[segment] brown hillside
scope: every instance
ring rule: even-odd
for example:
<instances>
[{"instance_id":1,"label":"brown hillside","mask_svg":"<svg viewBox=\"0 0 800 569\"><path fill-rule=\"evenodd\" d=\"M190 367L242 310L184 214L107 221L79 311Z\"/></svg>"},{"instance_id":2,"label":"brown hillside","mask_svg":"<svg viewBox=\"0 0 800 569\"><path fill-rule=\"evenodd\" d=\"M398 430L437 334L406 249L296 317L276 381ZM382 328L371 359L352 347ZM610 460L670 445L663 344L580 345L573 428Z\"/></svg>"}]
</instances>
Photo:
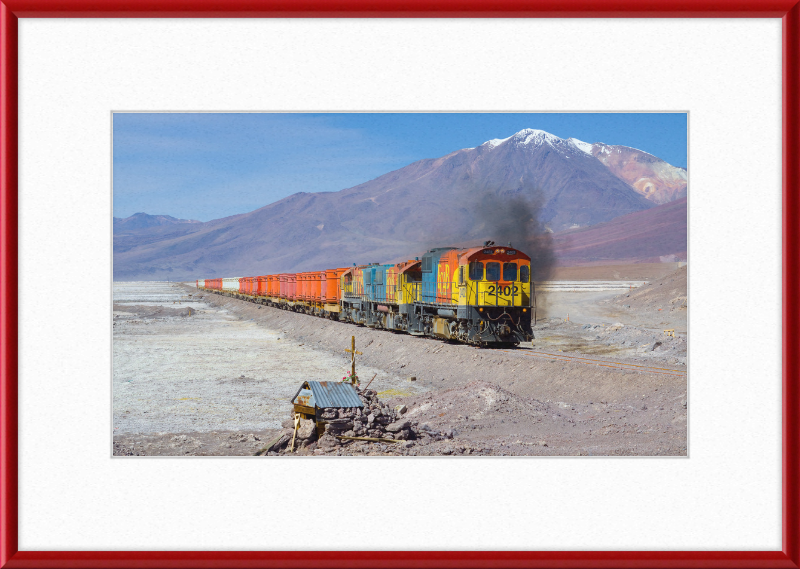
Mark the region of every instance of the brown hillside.
<instances>
[{"instance_id":1,"label":"brown hillside","mask_svg":"<svg viewBox=\"0 0 800 569\"><path fill-rule=\"evenodd\" d=\"M686 260L687 244L687 198L683 198L643 211L621 216L609 222L589 227L562 232L553 235L554 253L560 265L574 265L595 263L630 262L658 262L661 257Z\"/></svg>"}]
</instances>

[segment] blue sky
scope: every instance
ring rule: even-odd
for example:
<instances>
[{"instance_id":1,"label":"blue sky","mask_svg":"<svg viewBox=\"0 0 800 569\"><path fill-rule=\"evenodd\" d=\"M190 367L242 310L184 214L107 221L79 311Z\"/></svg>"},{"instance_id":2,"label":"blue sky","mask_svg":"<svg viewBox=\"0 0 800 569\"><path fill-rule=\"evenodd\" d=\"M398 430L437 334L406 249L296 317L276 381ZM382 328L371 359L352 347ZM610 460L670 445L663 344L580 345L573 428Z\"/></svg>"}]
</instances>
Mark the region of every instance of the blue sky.
<instances>
[{"instance_id":1,"label":"blue sky","mask_svg":"<svg viewBox=\"0 0 800 569\"><path fill-rule=\"evenodd\" d=\"M297 192L337 191L357 185L424 158L436 158L462 148L475 147L493 138L505 138L527 127L544 130L560 137L630 146L650 153L676 166L687 167L687 116L683 113L517 113L425 113L267 114L230 113L115 113L113 119L114 217L127 217L138 212L205 221L255 210Z\"/></svg>"}]
</instances>

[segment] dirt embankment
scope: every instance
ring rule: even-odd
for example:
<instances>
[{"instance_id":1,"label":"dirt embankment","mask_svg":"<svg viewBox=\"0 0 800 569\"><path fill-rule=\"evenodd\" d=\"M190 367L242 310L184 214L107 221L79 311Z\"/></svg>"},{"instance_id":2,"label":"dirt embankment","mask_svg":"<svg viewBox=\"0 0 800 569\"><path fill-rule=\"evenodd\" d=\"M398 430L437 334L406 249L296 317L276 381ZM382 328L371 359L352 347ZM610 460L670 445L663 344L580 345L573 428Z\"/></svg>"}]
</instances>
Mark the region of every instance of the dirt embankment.
<instances>
[{"instance_id":1,"label":"dirt embankment","mask_svg":"<svg viewBox=\"0 0 800 569\"><path fill-rule=\"evenodd\" d=\"M561 292L555 291L537 296L539 306L538 315L551 319L556 318L583 325L586 324L607 326L620 323L629 328L644 329L657 334L663 334L664 330L674 330L675 334L685 339L688 331L688 306L687 267L683 266L656 279L652 279L642 286L622 292L603 291L595 292Z\"/></svg>"},{"instance_id":2,"label":"dirt embankment","mask_svg":"<svg viewBox=\"0 0 800 569\"><path fill-rule=\"evenodd\" d=\"M687 267L683 266L675 271L634 290L629 293L615 297L613 304L630 310L634 313L649 313L656 311L678 312L687 310L688 304Z\"/></svg>"}]
</instances>

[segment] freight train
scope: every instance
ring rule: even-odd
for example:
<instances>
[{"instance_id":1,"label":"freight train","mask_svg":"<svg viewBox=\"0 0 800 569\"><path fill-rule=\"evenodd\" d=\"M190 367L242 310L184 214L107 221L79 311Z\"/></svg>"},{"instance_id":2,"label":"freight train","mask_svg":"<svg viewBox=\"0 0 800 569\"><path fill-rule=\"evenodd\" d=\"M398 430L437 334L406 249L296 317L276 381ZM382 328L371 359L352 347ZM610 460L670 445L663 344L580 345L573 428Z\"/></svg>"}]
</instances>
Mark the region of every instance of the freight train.
<instances>
[{"instance_id":1,"label":"freight train","mask_svg":"<svg viewBox=\"0 0 800 569\"><path fill-rule=\"evenodd\" d=\"M533 338L531 313L535 306L535 291L531 276L531 258L513 247L501 247L488 240L484 246L464 249L449 247L431 249L420 257L396 264L372 264L325 270L234 278L199 279L195 284L199 289L275 307L375 328L458 341L483 346L515 345Z\"/></svg>"}]
</instances>

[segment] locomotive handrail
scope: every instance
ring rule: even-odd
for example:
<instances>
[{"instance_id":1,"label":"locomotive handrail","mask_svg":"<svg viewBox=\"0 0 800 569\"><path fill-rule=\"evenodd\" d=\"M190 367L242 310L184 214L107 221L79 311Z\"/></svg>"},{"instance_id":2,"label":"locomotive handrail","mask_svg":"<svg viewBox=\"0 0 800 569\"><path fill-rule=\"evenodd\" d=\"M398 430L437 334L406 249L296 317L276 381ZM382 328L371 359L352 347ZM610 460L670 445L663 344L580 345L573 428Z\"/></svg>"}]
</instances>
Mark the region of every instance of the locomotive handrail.
<instances>
[{"instance_id":1,"label":"locomotive handrail","mask_svg":"<svg viewBox=\"0 0 800 569\"><path fill-rule=\"evenodd\" d=\"M354 301L365 301L392 304L399 304L398 291L404 290L410 301L422 304L435 305L445 304L449 305L458 304L459 297L457 293L460 287L466 287L465 295L467 302L474 301L474 305L481 306L509 306L514 307L521 306L525 303L518 297L522 294L521 283L514 282L504 285L498 283L491 283L492 291L480 290L479 284L485 284L487 281L467 281L460 284L456 281L444 282L425 282L413 281L400 285L384 285L364 284L360 282L345 283L341 294L343 299Z\"/></svg>"},{"instance_id":2,"label":"locomotive handrail","mask_svg":"<svg viewBox=\"0 0 800 569\"><path fill-rule=\"evenodd\" d=\"M457 290L457 283L453 282L413 282L408 283L412 290L412 297L415 302L426 304L457 304L457 296L454 302L453 294L454 284Z\"/></svg>"},{"instance_id":3,"label":"locomotive handrail","mask_svg":"<svg viewBox=\"0 0 800 569\"><path fill-rule=\"evenodd\" d=\"M454 292L461 286L466 287L465 295L467 302L474 298L474 305L481 306L509 306L514 307L523 305L522 301L516 297L522 293L520 283L513 282L507 285L493 284L494 291L481 291L477 285L484 282L468 281L462 284L455 282L444 282L430 283L420 282L408 283L412 288L414 301L423 304L437 305L442 304L458 304L458 296L454 296Z\"/></svg>"},{"instance_id":4,"label":"locomotive handrail","mask_svg":"<svg viewBox=\"0 0 800 569\"><path fill-rule=\"evenodd\" d=\"M342 298L354 300L377 302L389 304L398 304L396 294L398 289L397 285L364 285L358 282L347 283L342 291Z\"/></svg>"}]
</instances>

